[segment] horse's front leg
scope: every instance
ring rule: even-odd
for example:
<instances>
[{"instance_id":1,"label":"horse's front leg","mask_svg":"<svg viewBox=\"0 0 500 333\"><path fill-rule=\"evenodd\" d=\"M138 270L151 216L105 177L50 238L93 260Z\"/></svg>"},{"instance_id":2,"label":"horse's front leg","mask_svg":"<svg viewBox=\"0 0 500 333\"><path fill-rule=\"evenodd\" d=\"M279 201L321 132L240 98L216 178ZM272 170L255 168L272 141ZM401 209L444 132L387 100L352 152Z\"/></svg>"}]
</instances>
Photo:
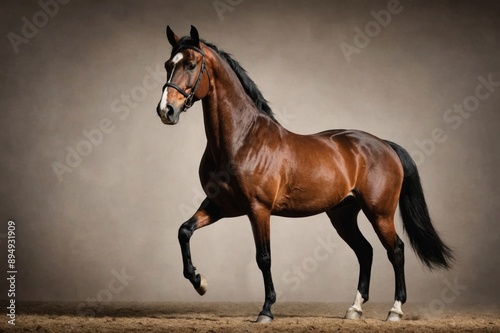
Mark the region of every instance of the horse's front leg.
<instances>
[{"instance_id":1,"label":"horse's front leg","mask_svg":"<svg viewBox=\"0 0 500 333\"><path fill-rule=\"evenodd\" d=\"M183 265L183 273L185 278L189 280L200 295L204 295L207 290L207 281L204 276L196 273L196 268L193 266L191 257L189 241L195 230L218 221L222 216L220 209L207 198L203 202L195 214L179 228L178 237L182 253Z\"/></svg>"},{"instance_id":2,"label":"horse's front leg","mask_svg":"<svg viewBox=\"0 0 500 333\"><path fill-rule=\"evenodd\" d=\"M249 216L252 227L256 248L256 260L259 268L262 272L264 281L265 291L265 302L262 310L259 314L257 322L268 323L272 321L274 317L271 311L271 306L276 302L276 295L272 279L271 268L271 258L270 235L270 211L264 208L254 206L254 208Z\"/></svg>"}]
</instances>

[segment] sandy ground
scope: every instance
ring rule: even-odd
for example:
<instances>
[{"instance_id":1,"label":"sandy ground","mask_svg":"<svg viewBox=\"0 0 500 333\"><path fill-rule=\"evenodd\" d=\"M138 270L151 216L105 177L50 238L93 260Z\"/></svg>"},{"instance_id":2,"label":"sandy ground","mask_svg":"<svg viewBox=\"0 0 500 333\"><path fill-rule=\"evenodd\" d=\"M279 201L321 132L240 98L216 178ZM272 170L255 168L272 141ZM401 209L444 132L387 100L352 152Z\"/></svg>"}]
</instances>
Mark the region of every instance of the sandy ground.
<instances>
[{"instance_id":1,"label":"sandy ground","mask_svg":"<svg viewBox=\"0 0 500 333\"><path fill-rule=\"evenodd\" d=\"M384 321L391 304L371 303L365 304L363 318L357 322L341 319L349 305L338 303L278 303L274 307L275 320L270 324L257 324L253 322L260 309L260 304L256 303L101 303L88 304L61 302L21 302L17 307L16 326L7 325L5 318L0 325L0 331L39 332L187 332L195 333L206 332L337 332L500 332L500 307L479 305L446 307L440 314L430 310L428 306L407 303L403 308L405 315L403 322L391 323Z\"/></svg>"}]
</instances>

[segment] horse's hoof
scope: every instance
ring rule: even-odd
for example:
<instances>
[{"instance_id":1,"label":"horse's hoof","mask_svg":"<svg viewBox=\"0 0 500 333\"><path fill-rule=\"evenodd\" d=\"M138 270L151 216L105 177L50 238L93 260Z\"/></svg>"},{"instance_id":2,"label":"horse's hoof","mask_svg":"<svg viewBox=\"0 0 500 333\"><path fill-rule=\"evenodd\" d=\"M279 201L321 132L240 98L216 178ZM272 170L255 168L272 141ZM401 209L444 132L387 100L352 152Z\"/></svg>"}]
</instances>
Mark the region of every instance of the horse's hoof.
<instances>
[{"instance_id":1,"label":"horse's hoof","mask_svg":"<svg viewBox=\"0 0 500 333\"><path fill-rule=\"evenodd\" d=\"M345 315L344 319L356 320L360 319L362 315L362 311L360 310L358 310L352 307L350 307Z\"/></svg>"},{"instance_id":2,"label":"horse's hoof","mask_svg":"<svg viewBox=\"0 0 500 333\"><path fill-rule=\"evenodd\" d=\"M199 273L200 281L200 286L195 290L202 296L206 293L208 285L208 282L205 276L200 274Z\"/></svg>"},{"instance_id":3,"label":"horse's hoof","mask_svg":"<svg viewBox=\"0 0 500 333\"><path fill-rule=\"evenodd\" d=\"M270 317L265 315L259 315L256 322L259 323L270 323L274 320Z\"/></svg>"},{"instance_id":4,"label":"horse's hoof","mask_svg":"<svg viewBox=\"0 0 500 333\"><path fill-rule=\"evenodd\" d=\"M396 312L390 311L387 317L386 321L392 322L401 321L403 314L398 313Z\"/></svg>"}]
</instances>

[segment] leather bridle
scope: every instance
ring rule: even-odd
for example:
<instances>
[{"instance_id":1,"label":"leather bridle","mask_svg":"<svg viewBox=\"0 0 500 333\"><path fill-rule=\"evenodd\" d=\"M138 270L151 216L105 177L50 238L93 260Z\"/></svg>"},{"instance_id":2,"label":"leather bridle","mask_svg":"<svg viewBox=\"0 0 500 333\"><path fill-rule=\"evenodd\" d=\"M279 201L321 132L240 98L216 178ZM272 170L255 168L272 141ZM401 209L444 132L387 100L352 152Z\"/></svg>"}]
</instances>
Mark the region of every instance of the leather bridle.
<instances>
[{"instance_id":1,"label":"leather bridle","mask_svg":"<svg viewBox=\"0 0 500 333\"><path fill-rule=\"evenodd\" d=\"M200 71L197 79L194 86L192 88L190 93L188 93L183 89L177 85L173 83L169 82L166 83L166 87L171 87L175 89L185 97L184 105L180 111L185 111L191 107L194 103L194 96L198 88L202 78L203 72L206 71L209 79L210 81L210 77L208 71L205 66L205 54L199 47L189 46L188 49L192 49L202 55L202 61Z\"/></svg>"}]
</instances>

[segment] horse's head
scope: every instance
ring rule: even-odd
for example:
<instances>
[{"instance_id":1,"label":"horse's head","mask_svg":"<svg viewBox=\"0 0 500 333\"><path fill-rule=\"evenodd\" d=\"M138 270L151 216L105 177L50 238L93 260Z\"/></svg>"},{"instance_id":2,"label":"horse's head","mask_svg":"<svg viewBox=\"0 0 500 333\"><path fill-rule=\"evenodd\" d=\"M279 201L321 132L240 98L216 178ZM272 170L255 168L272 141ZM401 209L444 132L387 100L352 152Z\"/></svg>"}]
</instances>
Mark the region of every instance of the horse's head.
<instances>
[{"instance_id":1,"label":"horse's head","mask_svg":"<svg viewBox=\"0 0 500 333\"><path fill-rule=\"evenodd\" d=\"M191 26L190 36L179 38L168 26L166 31L168 40L172 46L172 51L170 59L164 64L167 72L167 83L164 85L161 99L157 107L157 112L164 124L169 124L173 125L178 122L180 113L187 110L197 101L205 97L208 93L210 84L209 75L206 66L206 58L201 46L197 29L193 26Z\"/></svg>"}]
</instances>

